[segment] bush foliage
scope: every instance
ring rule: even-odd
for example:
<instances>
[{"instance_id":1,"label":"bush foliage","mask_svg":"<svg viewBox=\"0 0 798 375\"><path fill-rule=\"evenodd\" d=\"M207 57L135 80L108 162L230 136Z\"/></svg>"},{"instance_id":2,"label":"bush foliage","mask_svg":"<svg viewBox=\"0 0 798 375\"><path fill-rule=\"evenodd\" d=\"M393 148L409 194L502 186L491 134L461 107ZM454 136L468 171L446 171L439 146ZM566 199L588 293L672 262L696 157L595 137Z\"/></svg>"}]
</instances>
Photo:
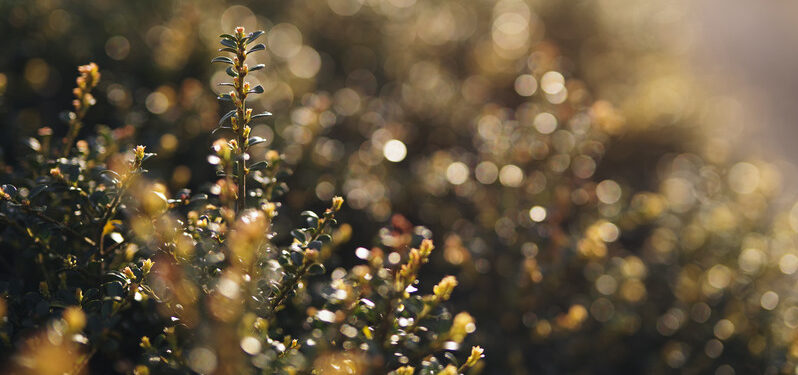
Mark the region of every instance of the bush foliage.
<instances>
[{"instance_id":1,"label":"bush foliage","mask_svg":"<svg viewBox=\"0 0 798 375\"><path fill-rule=\"evenodd\" d=\"M4 248L15 253L3 258L9 277L0 284L6 352L11 353L12 373L80 373L85 371L149 373L351 373L395 371L401 374L455 374L475 366L484 352L477 346L459 360L452 354L475 328L474 319L465 311L454 316L444 307L458 281L451 275L444 278L427 294L419 293L418 274L434 249L428 229L399 228L383 238L383 246L357 249L363 263L349 269L337 268L328 275L323 263L346 235L336 231L336 213L343 208L344 198L334 197L325 212L302 211L303 224L291 230L288 242L271 226L281 208L278 198L287 191L282 156L275 150L266 151L267 160L250 161L249 148L265 141L252 135L250 125L271 113L253 114L246 98L265 92L261 85L251 86L245 76L265 66L245 64L248 55L266 49L255 42L263 31L246 34L242 26L230 34L221 34L221 51L234 54L212 59L225 64L232 91L218 97L235 107L221 117L217 131L229 133L230 139L218 138L207 161L216 166L218 179L206 193L193 194L187 188L170 197L162 184L147 180L144 165L155 156L143 146L127 147L126 134L102 129L98 135L75 141L88 109L96 102L91 93L101 78L96 63L80 66L73 109L63 116L69 130L61 142L51 142L52 129L40 128L39 137L26 140L30 149L20 167L5 177L14 182L1 187Z\"/></svg>"}]
</instances>

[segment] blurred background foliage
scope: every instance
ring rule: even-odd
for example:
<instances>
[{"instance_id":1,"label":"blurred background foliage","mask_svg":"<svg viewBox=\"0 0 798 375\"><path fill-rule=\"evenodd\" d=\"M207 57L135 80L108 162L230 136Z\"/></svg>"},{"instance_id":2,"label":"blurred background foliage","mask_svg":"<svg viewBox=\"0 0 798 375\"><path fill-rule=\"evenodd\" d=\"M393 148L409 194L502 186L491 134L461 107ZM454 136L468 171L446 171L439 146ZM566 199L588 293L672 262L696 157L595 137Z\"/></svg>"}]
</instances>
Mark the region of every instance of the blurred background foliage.
<instances>
[{"instance_id":1,"label":"blurred background foliage","mask_svg":"<svg viewBox=\"0 0 798 375\"><path fill-rule=\"evenodd\" d=\"M251 74L267 91L251 105L276 114L272 123L252 129L282 151L294 170L285 206L321 209L333 195L342 194L348 202L342 218L354 227L351 244L376 243L370 236L387 223L402 227L405 220L431 228L442 251L433 256L428 276L433 283L444 274L456 274L461 283L451 299L457 310L468 309L478 321L473 343L487 348L485 373L793 373L798 356L796 292L798 210L785 203L781 166L749 157L730 134L738 103L708 93L682 57L693 41L692 30L681 22L688 9L682 2L503 0L498 1L348 0L253 1L166 0L112 1L0 0L0 120L5 134L0 141L4 168L13 168L20 138L32 136L43 125L51 126L57 136L66 133L57 116L70 101L74 67L94 60L103 71L95 108L88 114L86 132L100 125L135 133L135 139L160 155L150 165L150 175L175 191L185 187L206 191L215 171L205 161L220 111L215 99L224 72L208 63L215 53L218 34L237 25L266 30L267 53L254 58L268 68ZM355 260L353 244L338 251L335 261L347 265ZM278 224L288 229L299 217L291 217Z\"/></svg>"}]
</instances>

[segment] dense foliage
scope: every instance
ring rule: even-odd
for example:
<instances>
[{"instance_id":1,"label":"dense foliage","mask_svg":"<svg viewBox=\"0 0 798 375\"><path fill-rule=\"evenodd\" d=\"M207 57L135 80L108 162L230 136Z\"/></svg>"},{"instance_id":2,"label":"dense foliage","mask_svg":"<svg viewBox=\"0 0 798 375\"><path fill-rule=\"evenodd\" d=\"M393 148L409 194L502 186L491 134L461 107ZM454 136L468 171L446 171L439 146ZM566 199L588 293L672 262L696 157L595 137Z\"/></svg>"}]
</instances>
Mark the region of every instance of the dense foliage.
<instances>
[{"instance_id":1,"label":"dense foliage","mask_svg":"<svg viewBox=\"0 0 798 375\"><path fill-rule=\"evenodd\" d=\"M246 81L247 74L265 65L247 66L247 56L266 47L255 42L263 31L248 34L239 26L233 34L222 34L220 51L232 53L212 60L226 64L232 90L218 98L235 106L220 119L217 131L227 131L232 138L215 140L209 160L221 178L204 194L182 190L170 198L162 184L146 181L144 163L156 155L139 146L125 151L124 135L109 131L75 142L87 111L96 102L91 93L101 78L96 63L80 66L73 109L63 115L69 130L61 142L51 143L52 129L41 128L39 137L26 140L30 149L20 167L5 177L13 182L1 187L5 276L0 286L6 359L11 361L11 372L44 374L81 373L88 369L99 372L168 373L379 373L395 369L400 374L455 374L477 365L483 350L475 346L461 363L454 355L467 334L475 330L474 318L463 312L453 317L443 305L458 283L453 276L444 277L427 296L419 294L418 273L434 249L428 229L402 227L383 237L383 247L357 249L363 263L348 270L337 268L327 278L324 263L344 235L333 233L344 199L337 196L323 213L303 211L304 223L290 232L292 241L282 244L271 224L281 209L277 199L287 191L280 153L269 149L266 160L250 162L249 149L265 141L252 135L250 124L271 113L253 114L245 100L265 90Z\"/></svg>"}]
</instances>

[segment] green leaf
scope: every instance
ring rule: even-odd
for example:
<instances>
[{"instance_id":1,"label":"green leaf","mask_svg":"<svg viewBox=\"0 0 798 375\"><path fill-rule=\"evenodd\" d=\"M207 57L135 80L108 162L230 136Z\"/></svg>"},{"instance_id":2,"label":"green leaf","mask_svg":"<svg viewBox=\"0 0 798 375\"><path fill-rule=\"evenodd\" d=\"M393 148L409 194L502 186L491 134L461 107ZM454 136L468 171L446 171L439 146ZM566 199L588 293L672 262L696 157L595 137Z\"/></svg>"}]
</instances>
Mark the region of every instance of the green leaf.
<instances>
[{"instance_id":1,"label":"green leaf","mask_svg":"<svg viewBox=\"0 0 798 375\"><path fill-rule=\"evenodd\" d=\"M228 75L232 77L234 77L238 76L238 74L235 70L234 71L232 65L225 70Z\"/></svg>"},{"instance_id":2,"label":"green leaf","mask_svg":"<svg viewBox=\"0 0 798 375\"><path fill-rule=\"evenodd\" d=\"M208 200L208 195L203 193L198 194L194 195L190 198L190 202L192 203L197 202L204 201Z\"/></svg>"},{"instance_id":3,"label":"green leaf","mask_svg":"<svg viewBox=\"0 0 798 375\"><path fill-rule=\"evenodd\" d=\"M304 255L303 253L298 251L293 251L290 256L292 263L297 265L301 265L303 263Z\"/></svg>"},{"instance_id":4,"label":"green leaf","mask_svg":"<svg viewBox=\"0 0 798 375\"><path fill-rule=\"evenodd\" d=\"M108 282L103 285L105 291L107 296L114 297L122 297L124 294L124 287L121 281L113 281L112 282Z\"/></svg>"},{"instance_id":5,"label":"green leaf","mask_svg":"<svg viewBox=\"0 0 798 375\"><path fill-rule=\"evenodd\" d=\"M259 94L264 92L265 91L263 87L260 85L255 86L255 87L248 91L248 93L254 93Z\"/></svg>"},{"instance_id":6,"label":"green leaf","mask_svg":"<svg viewBox=\"0 0 798 375\"><path fill-rule=\"evenodd\" d=\"M263 44L258 44L254 46L251 49L246 52L246 54L248 54L266 49L265 45Z\"/></svg>"},{"instance_id":7,"label":"green leaf","mask_svg":"<svg viewBox=\"0 0 798 375\"><path fill-rule=\"evenodd\" d=\"M260 161L256 163L255 163L248 167L251 170L261 170L266 169L269 165L267 161Z\"/></svg>"},{"instance_id":8,"label":"green leaf","mask_svg":"<svg viewBox=\"0 0 798 375\"><path fill-rule=\"evenodd\" d=\"M247 35L247 41L246 43L248 44L252 42L262 35L264 32L260 30L256 31L255 31Z\"/></svg>"},{"instance_id":9,"label":"green leaf","mask_svg":"<svg viewBox=\"0 0 798 375\"><path fill-rule=\"evenodd\" d=\"M155 153L145 153L143 159L142 157L142 162L146 161L151 158L157 156L157 154Z\"/></svg>"},{"instance_id":10,"label":"green leaf","mask_svg":"<svg viewBox=\"0 0 798 375\"><path fill-rule=\"evenodd\" d=\"M117 173L115 171L109 170L105 170L101 172L100 171L100 175L105 177L112 181L112 183L117 184L121 181L122 177Z\"/></svg>"},{"instance_id":11,"label":"green leaf","mask_svg":"<svg viewBox=\"0 0 798 375\"><path fill-rule=\"evenodd\" d=\"M228 82L220 82L222 83L218 83L217 85L222 86L229 86L234 87L236 86L232 83Z\"/></svg>"},{"instance_id":12,"label":"green leaf","mask_svg":"<svg viewBox=\"0 0 798 375\"><path fill-rule=\"evenodd\" d=\"M233 40L237 40L236 39L233 35L227 34L222 34L218 36L221 38Z\"/></svg>"},{"instance_id":13,"label":"green leaf","mask_svg":"<svg viewBox=\"0 0 798 375\"><path fill-rule=\"evenodd\" d=\"M267 140L261 137L255 136L252 137L248 139L248 144L249 146L253 146L258 144L266 142Z\"/></svg>"},{"instance_id":14,"label":"green leaf","mask_svg":"<svg viewBox=\"0 0 798 375\"><path fill-rule=\"evenodd\" d=\"M217 99L223 101L232 101L232 99L230 95L228 94L223 94L219 96L218 95Z\"/></svg>"},{"instance_id":15,"label":"green leaf","mask_svg":"<svg viewBox=\"0 0 798 375\"><path fill-rule=\"evenodd\" d=\"M223 39L219 42L226 47L235 48L237 47L237 43L235 41L228 39Z\"/></svg>"},{"instance_id":16,"label":"green leaf","mask_svg":"<svg viewBox=\"0 0 798 375\"><path fill-rule=\"evenodd\" d=\"M265 68L265 64L258 64L251 68L249 68L249 70L250 72L260 70L264 68Z\"/></svg>"},{"instance_id":17,"label":"green leaf","mask_svg":"<svg viewBox=\"0 0 798 375\"><path fill-rule=\"evenodd\" d=\"M320 275L325 273L325 267L321 264L317 263L313 263L308 269L308 273L311 275Z\"/></svg>"},{"instance_id":18,"label":"green leaf","mask_svg":"<svg viewBox=\"0 0 798 375\"><path fill-rule=\"evenodd\" d=\"M230 130L233 128L226 126L220 126L212 131L211 134L214 135L219 131L224 130Z\"/></svg>"},{"instance_id":19,"label":"green leaf","mask_svg":"<svg viewBox=\"0 0 798 375\"><path fill-rule=\"evenodd\" d=\"M262 117L272 116L272 113L268 112L264 112L259 114L253 115L252 114L251 119L254 119Z\"/></svg>"},{"instance_id":20,"label":"green leaf","mask_svg":"<svg viewBox=\"0 0 798 375\"><path fill-rule=\"evenodd\" d=\"M234 63L233 60L228 57L222 56L220 56L213 59L212 59L211 63L220 62L230 64L232 65Z\"/></svg>"},{"instance_id":21,"label":"green leaf","mask_svg":"<svg viewBox=\"0 0 798 375\"><path fill-rule=\"evenodd\" d=\"M308 216L317 219L319 219L318 215L315 212L311 211L304 211L299 215L304 216Z\"/></svg>"},{"instance_id":22,"label":"green leaf","mask_svg":"<svg viewBox=\"0 0 798 375\"><path fill-rule=\"evenodd\" d=\"M459 362L455 356L450 352L445 352L444 355L455 367L459 367L460 366Z\"/></svg>"},{"instance_id":23,"label":"green leaf","mask_svg":"<svg viewBox=\"0 0 798 375\"><path fill-rule=\"evenodd\" d=\"M218 49L218 51L222 52L222 51L226 52L237 53L237 51L235 49L227 47L222 48Z\"/></svg>"},{"instance_id":24,"label":"green leaf","mask_svg":"<svg viewBox=\"0 0 798 375\"><path fill-rule=\"evenodd\" d=\"M220 126L228 119L233 116L236 112L236 110L232 110L228 112L219 120L218 125Z\"/></svg>"},{"instance_id":25,"label":"green leaf","mask_svg":"<svg viewBox=\"0 0 798 375\"><path fill-rule=\"evenodd\" d=\"M303 231L298 229L295 229L290 232L292 236L298 240L302 243L305 243L307 240L307 236L306 232Z\"/></svg>"},{"instance_id":26,"label":"green leaf","mask_svg":"<svg viewBox=\"0 0 798 375\"><path fill-rule=\"evenodd\" d=\"M323 234L318 237L318 240L324 243L328 243L331 242L332 238L329 234Z\"/></svg>"},{"instance_id":27,"label":"green leaf","mask_svg":"<svg viewBox=\"0 0 798 375\"><path fill-rule=\"evenodd\" d=\"M33 199L38 195L43 192L49 188L49 185L45 184L41 184L43 185L39 185L30 191L28 198L32 200Z\"/></svg>"}]
</instances>

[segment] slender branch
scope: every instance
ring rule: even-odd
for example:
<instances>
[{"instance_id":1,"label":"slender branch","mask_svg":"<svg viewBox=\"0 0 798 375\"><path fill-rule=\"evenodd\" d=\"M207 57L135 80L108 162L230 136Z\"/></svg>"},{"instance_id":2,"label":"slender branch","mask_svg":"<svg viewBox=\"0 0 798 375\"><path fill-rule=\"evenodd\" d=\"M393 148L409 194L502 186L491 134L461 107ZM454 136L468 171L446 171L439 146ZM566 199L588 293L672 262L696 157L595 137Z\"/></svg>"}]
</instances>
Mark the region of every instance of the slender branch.
<instances>
[{"instance_id":1,"label":"slender branch","mask_svg":"<svg viewBox=\"0 0 798 375\"><path fill-rule=\"evenodd\" d=\"M19 202L12 198L8 197L9 201L23 209L26 213L31 214L42 220L54 225L61 230L83 241L91 246L96 246L96 242L85 236L84 236L73 229L48 216L41 212L32 208L28 202Z\"/></svg>"}]
</instances>

